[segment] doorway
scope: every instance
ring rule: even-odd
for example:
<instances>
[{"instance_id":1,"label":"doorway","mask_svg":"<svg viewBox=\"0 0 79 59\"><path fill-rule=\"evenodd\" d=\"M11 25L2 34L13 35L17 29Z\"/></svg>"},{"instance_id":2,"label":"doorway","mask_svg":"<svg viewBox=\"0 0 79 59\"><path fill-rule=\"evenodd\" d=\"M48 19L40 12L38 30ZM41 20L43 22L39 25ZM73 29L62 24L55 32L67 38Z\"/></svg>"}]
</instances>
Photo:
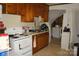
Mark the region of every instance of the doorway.
<instances>
[{"instance_id":1,"label":"doorway","mask_svg":"<svg viewBox=\"0 0 79 59\"><path fill-rule=\"evenodd\" d=\"M58 43L58 46L59 44L61 49L61 39L62 33L62 29L63 25L62 27L63 23L62 25L63 21L65 10L50 10L49 13L49 17L50 29L51 27L50 31L50 35L51 39L50 38L50 43L53 42L54 43Z\"/></svg>"},{"instance_id":2,"label":"doorway","mask_svg":"<svg viewBox=\"0 0 79 59\"><path fill-rule=\"evenodd\" d=\"M51 25L52 34L51 32L52 36L51 39L52 37L52 42L55 44L60 46L61 48L61 43L62 31L62 27L63 19L63 15L60 16L54 20L54 21Z\"/></svg>"}]
</instances>

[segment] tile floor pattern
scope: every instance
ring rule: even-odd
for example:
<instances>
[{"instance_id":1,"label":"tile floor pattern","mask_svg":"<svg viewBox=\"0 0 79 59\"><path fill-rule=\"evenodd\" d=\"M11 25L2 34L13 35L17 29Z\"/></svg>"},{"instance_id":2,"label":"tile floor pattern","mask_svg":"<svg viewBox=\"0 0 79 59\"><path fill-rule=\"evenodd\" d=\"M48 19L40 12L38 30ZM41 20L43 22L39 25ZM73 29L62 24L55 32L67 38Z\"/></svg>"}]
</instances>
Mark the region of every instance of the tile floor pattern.
<instances>
[{"instance_id":1,"label":"tile floor pattern","mask_svg":"<svg viewBox=\"0 0 79 59\"><path fill-rule=\"evenodd\" d=\"M71 56L70 52L68 51L62 50L60 47L61 43L60 45L60 40L54 39L53 39L50 44L46 47L42 49L33 55L36 56Z\"/></svg>"}]
</instances>

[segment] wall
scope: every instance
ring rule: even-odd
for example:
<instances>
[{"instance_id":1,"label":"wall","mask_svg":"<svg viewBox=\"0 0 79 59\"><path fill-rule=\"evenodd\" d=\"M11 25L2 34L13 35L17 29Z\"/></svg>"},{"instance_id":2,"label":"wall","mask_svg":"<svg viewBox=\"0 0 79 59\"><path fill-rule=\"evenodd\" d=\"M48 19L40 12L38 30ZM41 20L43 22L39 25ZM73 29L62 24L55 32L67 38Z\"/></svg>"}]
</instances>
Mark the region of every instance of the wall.
<instances>
[{"instance_id":1,"label":"wall","mask_svg":"<svg viewBox=\"0 0 79 59\"><path fill-rule=\"evenodd\" d=\"M17 26L27 26L31 28L29 29L35 29L35 27L34 22L21 22L21 16L19 15L5 14L2 14L2 20L3 20L5 25L6 25L7 28ZM45 23L47 23L46 21Z\"/></svg>"},{"instance_id":2,"label":"wall","mask_svg":"<svg viewBox=\"0 0 79 59\"><path fill-rule=\"evenodd\" d=\"M69 49L73 40L74 39L72 35L73 35L73 28L72 24L73 26L72 22L74 19L73 15L74 15L72 10L66 10L66 12L64 14L63 20L62 31L61 44L61 48L67 50ZM71 32L70 32L66 33L68 32L63 32L65 26L69 28L70 28ZM66 25L70 24L69 25L69 26Z\"/></svg>"},{"instance_id":3,"label":"wall","mask_svg":"<svg viewBox=\"0 0 79 59\"><path fill-rule=\"evenodd\" d=\"M78 12L79 8L79 4L68 4L64 5L52 6L49 7L49 10L65 10L66 12L65 11L64 15L63 19L64 17L63 21L64 19L63 24L63 28L61 29L63 29L65 25L66 27L68 23L69 25L70 30L71 28L71 33L70 37L71 35L70 39L70 43L75 42L79 42L79 39L76 37L77 31L78 28L75 26L79 26L79 24L77 23L79 20L79 13L78 15L79 11ZM64 37L66 38L65 35ZM62 33L64 33L63 31ZM76 11L77 11L77 12L76 13Z\"/></svg>"},{"instance_id":4,"label":"wall","mask_svg":"<svg viewBox=\"0 0 79 59\"><path fill-rule=\"evenodd\" d=\"M67 42L70 42L66 44L70 44L71 47L72 43L79 43L79 37L78 39L77 34L79 34L79 22L78 24L79 20L79 10L77 10L79 9L75 10L71 9L73 10L67 10L65 14L64 14L63 27L64 29L65 25L66 27L68 23L70 25L68 26L71 30L69 39L71 39ZM62 34L63 36L65 32L62 32ZM66 36L63 37L66 38ZM65 41L64 40L64 42L65 42Z\"/></svg>"},{"instance_id":5,"label":"wall","mask_svg":"<svg viewBox=\"0 0 79 59\"><path fill-rule=\"evenodd\" d=\"M50 23L49 22L45 22L46 26L47 25L49 29L49 44L51 41L51 30Z\"/></svg>"},{"instance_id":6,"label":"wall","mask_svg":"<svg viewBox=\"0 0 79 59\"><path fill-rule=\"evenodd\" d=\"M65 11L63 10L49 10L49 22L52 24L54 21L55 20L62 15Z\"/></svg>"},{"instance_id":7,"label":"wall","mask_svg":"<svg viewBox=\"0 0 79 59\"><path fill-rule=\"evenodd\" d=\"M74 18L73 19L75 20L73 21L73 31L72 31L73 32L73 36L72 36L73 42L76 42L79 43L79 37L77 36L79 34L79 10L76 10L73 12L74 13ZM73 39L73 38L75 38ZM76 39L74 40L74 39Z\"/></svg>"},{"instance_id":8,"label":"wall","mask_svg":"<svg viewBox=\"0 0 79 59\"><path fill-rule=\"evenodd\" d=\"M2 15L1 17L2 11L2 5L0 5L0 21L2 17Z\"/></svg>"},{"instance_id":9,"label":"wall","mask_svg":"<svg viewBox=\"0 0 79 59\"><path fill-rule=\"evenodd\" d=\"M23 26L27 26L31 28L29 29L35 29L34 22L21 22L22 27Z\"/></svg>"},{"instance_id":10,"label":"wall","mask_svg":"<svg viewBox=\"0 0 79 59\"><path fill-rule=\"evenodd\" d=\"M19 15L5 14L2 14L2 20L3 20L6 27L8 28L16 26L28 26L32 29L34 29L34 22L28 22L24 23L26 22L21 22L21 16Z\"/></svg>"},{"instance_id":11,"label":"wall","mask_svg":"<svg viewBox=\"0 0 79 59\"><path fill-rule=\"evenodd\" d=\"M78 3L74 3L72 4L67 4L61 5L51 6L50 5L49 10L64 10L75 9L79 9L79 4Z\"/></svg>"},{"instance_id":12,"label":"wall","mask_svg":"<svg viewBox=\"0 0 79 59\"><path fill-rule=\"evenodd\" d=\"M21 22L20 18L22 18L18 15L6 14L2 14L2 19L6 27L8 28L16 26L21 26Z\"/></svg>"},{"instance_id":13,"label":"wall","mask_svg":"<svg viewBox=\"0 0 79 59\"><path fill-rule=\"evenodd\" d=\"M49 7L49 18L48 16L49 21L48 21L50 25L50 33L49 31L50 40L51 42L52 34L52 28L51 27L53 26L51 26L54 21L55 20L62 15L65 11L64 10L60 10L54 9L55 10L51 9L51 11Z\"/></svg>"}]
</instances>

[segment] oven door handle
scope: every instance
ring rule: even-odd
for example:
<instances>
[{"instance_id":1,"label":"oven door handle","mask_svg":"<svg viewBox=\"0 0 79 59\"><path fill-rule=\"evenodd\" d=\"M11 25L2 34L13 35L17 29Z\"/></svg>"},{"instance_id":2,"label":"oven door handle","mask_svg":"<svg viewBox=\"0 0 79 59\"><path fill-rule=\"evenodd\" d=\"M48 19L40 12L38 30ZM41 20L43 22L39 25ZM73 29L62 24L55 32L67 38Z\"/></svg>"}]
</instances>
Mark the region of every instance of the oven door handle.
<instances>
[{"instance_id":1,"label":"oven door handle","mask_svg":"<svg viewBox=\"0 0 79 59\"><path fill-rule=\"evenodd\" d=\"M19 46L19 50L21 50L22 49L20 43Z\"/></svg>"}]
</instances>

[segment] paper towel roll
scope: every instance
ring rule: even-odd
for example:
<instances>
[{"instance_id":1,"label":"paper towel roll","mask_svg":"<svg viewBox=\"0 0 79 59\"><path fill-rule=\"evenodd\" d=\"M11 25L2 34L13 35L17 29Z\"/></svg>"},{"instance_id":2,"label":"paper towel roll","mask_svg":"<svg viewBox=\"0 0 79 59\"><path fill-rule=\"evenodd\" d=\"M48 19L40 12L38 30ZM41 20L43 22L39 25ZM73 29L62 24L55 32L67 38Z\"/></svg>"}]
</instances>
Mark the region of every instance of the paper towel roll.
<instances>
[{"instance_id":1,"label":"paper towel roll","mask_svg":"<svg viewBox=\"0 0 79 59\"><path fill-rule=\"evenodd\" d=\"M33 47L36 48L36 36L34 36Z\"/></svg>"}]
</instances>

